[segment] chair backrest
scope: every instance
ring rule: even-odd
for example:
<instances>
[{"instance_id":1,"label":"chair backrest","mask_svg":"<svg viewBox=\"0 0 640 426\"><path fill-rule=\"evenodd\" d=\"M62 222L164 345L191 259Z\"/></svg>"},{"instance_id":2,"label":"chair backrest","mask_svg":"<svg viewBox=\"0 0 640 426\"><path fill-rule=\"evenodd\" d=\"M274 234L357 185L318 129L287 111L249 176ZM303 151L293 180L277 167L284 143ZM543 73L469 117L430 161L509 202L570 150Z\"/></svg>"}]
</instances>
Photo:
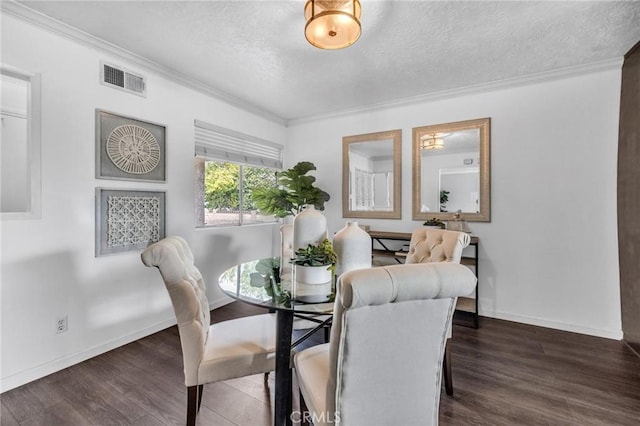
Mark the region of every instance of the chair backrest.
<instances>
[{"instance_id":1,"label":"chair backrest","mask_svg":"<svg viewBox=\"0 0 640 426\"><path fill-rule=\"evenodd\" d=\"M345 273L339 278L337 296L335 301L332 334L330 342L330 368L327 389L327 413L338 413L344 425L384 425L437 424L444 351L447 330L451 322L456 297L470 292L475 287L476 277L467 267L453 263L429 263L425 264L401 265L355 270Z\"/></svg>"},{"instance_id":2,"label":"chair backrest","mask_svg":"<svg viewBox=\"0 0 640 426\"><path fill-rule=\"evenodd\" d=\"M462 232L425 228L419 228L414 230L411 237L410 244L405 263L451 262L460 263L463 249L469 245L470 241L470 236Z\"/></svg>"},{"instance_id":3,"label":"chair backrest","mask_svg":"<svg viewBox=\"0 0 640 426\"><path fill-rule=\"evenodd\" d=\"M210 321L209 303L206 294L206 290L201 273L195 266L192 252L184 239L173 235L155 243L145 249L141 255L142 262L147 266L158 268L163 279L172 302L177 321L182 346L185 381L186 386L193 386L197 384L198 374L198 368L203 357Z\"/></svg>"}]
</instances>

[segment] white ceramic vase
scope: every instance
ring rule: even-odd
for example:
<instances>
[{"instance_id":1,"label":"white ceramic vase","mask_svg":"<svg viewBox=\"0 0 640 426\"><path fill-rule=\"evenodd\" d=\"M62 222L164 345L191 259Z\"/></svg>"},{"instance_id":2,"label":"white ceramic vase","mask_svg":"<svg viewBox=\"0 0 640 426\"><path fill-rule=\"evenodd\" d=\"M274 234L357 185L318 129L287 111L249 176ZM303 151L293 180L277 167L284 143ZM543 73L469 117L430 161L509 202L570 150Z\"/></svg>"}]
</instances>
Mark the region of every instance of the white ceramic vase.
<instances>
[{"instance_id":1,"label":"white ceramic vase","mask_svg":"<svg viewBox=\"0 0 640 426\"><path fill-rule=\"evenodd\" d=\"M356 221L347 221L346 226L341 229L334 235L333 242L333 247L338 259L336 265L336 275L340 275L345 272L356 269L369 268L372 266L372 247L370 235L360 227Z\"/></svg>"},{"instance_id":2,"label":"white ceramic vase","mask_svg":"<svg viewBox=\"0 0 640 426\"><path fill-rule=\"evenodd\" d=\"M310 244L316 245L326 238L327 234L327 224L326 219L322 213L316 210L313 205L307 205L302 212L295 216L293 224L293 249L294 253L300 248L305 248Z\"/></svg>"}]
</instances>

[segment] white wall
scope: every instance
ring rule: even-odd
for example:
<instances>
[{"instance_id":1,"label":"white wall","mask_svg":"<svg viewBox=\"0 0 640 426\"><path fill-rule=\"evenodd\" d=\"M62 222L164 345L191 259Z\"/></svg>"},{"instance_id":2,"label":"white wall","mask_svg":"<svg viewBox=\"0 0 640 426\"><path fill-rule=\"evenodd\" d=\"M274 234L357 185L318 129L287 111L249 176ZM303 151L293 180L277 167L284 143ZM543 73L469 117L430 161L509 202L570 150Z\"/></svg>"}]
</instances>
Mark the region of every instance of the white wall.
<instances>
[{"instance_id":1,"label":"white wall","mask_svg":"<svg viewBox=\"0 0 640 426\"><path fill-rule=\"evenodd\" d=\"M402 220L358 220L376 230L409 231L421 225L421 221L411 221L411 130L415 127L487 117L491 117L491 223L469 223L473 233L480 237L480 311L483 315L617 339L621 337L616 218L616 178L619 101L621 76L619 68L522 86L424 103L354 114L291 126L287 133L289 161L310 160L317 165L318 185L332 194L325 213L330 233L340 229L345 221L341 216L341 174L334 172L340 165L341 137L402 128Z\"/></svg>"},{"instance_id":2,"label":"white wall","mask_svg":"<svg viewBox=\"0 0 640 426\"><path fill-rule=\"evenodd\" d=\"M143 267L137 251L94 258L94 203L96 187L167 190L167 235L183 235L191 245L206 281L211 305L223 304L226 299L218 290L215 282L219 274L235 263L272 254L276 225L260 225L239 229L194 229L193 119L200 119L279 143L285 143L284 127L195 92L121 60L44 31L4 14L2 18L2 63L42 75L42 218L37 220L2 221L1 225L2 391L6 390L175 323L169 299L157 270ZM167 182L162 184L94 179L95 108L165 124L167 129ZM100 60L105 60L148 76L148 93L146 99L98 84ZM68 333L55 334L55 320L68 315Z\"/></svg>"}]
</instances>

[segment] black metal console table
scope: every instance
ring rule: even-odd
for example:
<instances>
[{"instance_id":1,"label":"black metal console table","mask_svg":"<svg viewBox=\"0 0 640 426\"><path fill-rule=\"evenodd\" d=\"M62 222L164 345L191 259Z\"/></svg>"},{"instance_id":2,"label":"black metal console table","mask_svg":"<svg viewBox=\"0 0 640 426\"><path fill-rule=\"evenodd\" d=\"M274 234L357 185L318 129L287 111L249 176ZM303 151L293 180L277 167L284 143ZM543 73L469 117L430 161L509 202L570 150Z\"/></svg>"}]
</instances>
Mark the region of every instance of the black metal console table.
<instances>
[{"instance_id":1,"label":"black metal console table","mask_svg":"<svg viewBox=\"0 0 640 426\"><path fill-rule=\"evenodd\" d=\"M392 258L398 263L403 263L406 256L406 252L393 247L391 242L395 241L408 242L411 240L411 233L379 231L371 230L368 232L372 239L372 257L381 257ZM478 282L474 292L474 297L459 297L454 316L454 323L467 326L478 328ZM479 237L475 236L471 236L471 241L469 246L473 251L473 255L463 255L460 263L471 268L477 277L479 277L479 254L478 249L479 241Z\"/></svg>"}]
</instances>

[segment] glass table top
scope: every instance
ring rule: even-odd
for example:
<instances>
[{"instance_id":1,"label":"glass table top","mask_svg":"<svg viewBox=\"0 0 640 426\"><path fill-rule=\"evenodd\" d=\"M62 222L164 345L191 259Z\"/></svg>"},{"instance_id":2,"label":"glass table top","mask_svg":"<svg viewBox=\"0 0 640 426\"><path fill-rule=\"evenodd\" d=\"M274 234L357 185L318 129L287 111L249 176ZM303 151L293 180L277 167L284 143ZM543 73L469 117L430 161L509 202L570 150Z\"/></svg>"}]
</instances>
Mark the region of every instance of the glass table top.
<instances>
[{"instance_id":1,"label":"glass table top","mask_svg":"<svg viewBox=\"0 0 640 426\"><path fill-rule=\"evenodd\" d=\"M290 274L279 276L280 258L265 258L249 261L229 268L220 275L218 282L220 288L227 295L235 299L258 306L278 310L291 310L295 312L311 314L325 313L330 314L333 310L333 303L329 294L314 303L304 302L295 299L295 290L291 291L292 278ZM273 289L275 280L281 282L275 286L275 293Z\"/></svg>"}]
</instances>

